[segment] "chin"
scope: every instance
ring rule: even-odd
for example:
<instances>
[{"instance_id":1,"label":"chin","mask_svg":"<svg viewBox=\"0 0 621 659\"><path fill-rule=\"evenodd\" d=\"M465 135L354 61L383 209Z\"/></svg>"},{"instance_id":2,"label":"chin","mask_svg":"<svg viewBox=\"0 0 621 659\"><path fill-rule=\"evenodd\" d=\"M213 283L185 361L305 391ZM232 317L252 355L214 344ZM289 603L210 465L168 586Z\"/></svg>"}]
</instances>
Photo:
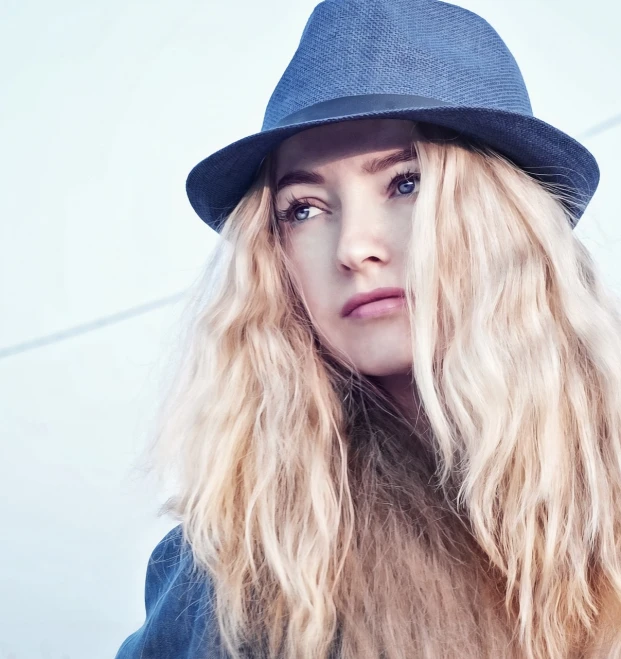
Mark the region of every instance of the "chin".
<instances>
[{"instance_id":1,"label":"chin","mask_svg":"<svg viewBox=\"0 0 621 659\"><path fill-rule=\"evenodd\" d=\"M410 373L412 369L412 361L396 361L393 363L382 361L384 362L357 364L359 371L366 376L380 377L384 377L404 375Z\"/></svg>"}]
</instances>

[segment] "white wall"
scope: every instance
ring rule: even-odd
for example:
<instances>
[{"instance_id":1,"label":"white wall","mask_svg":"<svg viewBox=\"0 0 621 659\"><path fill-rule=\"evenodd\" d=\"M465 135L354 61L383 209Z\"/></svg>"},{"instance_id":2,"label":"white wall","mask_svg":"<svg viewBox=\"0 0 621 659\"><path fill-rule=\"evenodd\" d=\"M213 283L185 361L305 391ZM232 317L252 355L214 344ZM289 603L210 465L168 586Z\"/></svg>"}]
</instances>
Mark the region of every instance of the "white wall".
<instances>
[{"instance_id":1,"label":"white wall","mask_svg":"<svg viewBox=\"0 0 621 659\"><path fill-rule=\"evenodd\" d=\"M0 416L3 540L0 549L0 659L111 659L124 638L142 624L144 573L150 551L174 521L155 518L164 495L143 477L135 459L147 438L160 384L166 380L166 363L176 344L180 305L165 300L186 290L198 274L217 237L194 214L185 196L184 180L194 163L230 142L260 130L264 109L272 90L293 53L315 2L307 0L228 3L185 0L107 0L103 2L5 0L0 11L0 127L2 192L0 199ZM620 9L612 0L592 0L586 8L577 0L470 0L459 3L489 19L513 50L527 82L536 115L577 137L621 112L618 80ZM601 162L602 186L576 231L594 252L612 286L621 284L621 228L617 206L621 123L584 142ZM145 304L164 300L153 309L68 337L28 346L28 342L93 323Z\"/></svg>"}]
</instances>

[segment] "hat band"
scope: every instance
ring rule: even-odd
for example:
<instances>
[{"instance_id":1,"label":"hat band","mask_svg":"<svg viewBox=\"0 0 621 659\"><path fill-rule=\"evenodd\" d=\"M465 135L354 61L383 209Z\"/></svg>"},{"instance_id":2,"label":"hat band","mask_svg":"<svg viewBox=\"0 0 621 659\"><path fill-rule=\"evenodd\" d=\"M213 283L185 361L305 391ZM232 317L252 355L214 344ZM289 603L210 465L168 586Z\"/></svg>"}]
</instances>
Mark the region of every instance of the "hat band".
<instances>
[{"instance_id":1,"label":"hat band","mask_svg":"<svg viewBox=\"0 0 621 659\"><path fill-rule=\"evenodd\" d=\"M414 95L390 94L366 94L341 97L316 103L286 116L272 127L276 128L311 121L346 117L357 114L395 110L453 106L453 104L432 98Z\"/></svg>"}]
</instances>

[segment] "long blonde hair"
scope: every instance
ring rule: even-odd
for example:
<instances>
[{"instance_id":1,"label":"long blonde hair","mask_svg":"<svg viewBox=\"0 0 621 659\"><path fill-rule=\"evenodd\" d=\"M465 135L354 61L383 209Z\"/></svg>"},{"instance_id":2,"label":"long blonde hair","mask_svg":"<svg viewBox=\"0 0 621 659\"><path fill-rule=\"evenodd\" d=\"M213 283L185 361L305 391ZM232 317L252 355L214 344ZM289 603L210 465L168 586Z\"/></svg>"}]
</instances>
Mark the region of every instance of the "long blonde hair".
<instances>
[{"instance_id":1,"label":"long blonde hair","mask_svg":"<svg viewBox=\"0 0 621 659\"><path fill-rule=\"evenodd\" d=\"M378 383L324 347L290 278L273 207L270 157L223 227L221 240L195 296L183 358L161 409L152 453L155 469L175 477L175 494L166 509L179 517L198 572L213 583L219 631L232 658L255 657L374 659L500 657L536 659L621 656L621 550L621 317L617 300L606 290L592 257L571 230L562 190L544 185L492 150L421 126L425 138L414 143L421 167L421 189L413 211L406 286L412 331L412 379L430 432L415 431Z\"/></svg>"}]
</instances>

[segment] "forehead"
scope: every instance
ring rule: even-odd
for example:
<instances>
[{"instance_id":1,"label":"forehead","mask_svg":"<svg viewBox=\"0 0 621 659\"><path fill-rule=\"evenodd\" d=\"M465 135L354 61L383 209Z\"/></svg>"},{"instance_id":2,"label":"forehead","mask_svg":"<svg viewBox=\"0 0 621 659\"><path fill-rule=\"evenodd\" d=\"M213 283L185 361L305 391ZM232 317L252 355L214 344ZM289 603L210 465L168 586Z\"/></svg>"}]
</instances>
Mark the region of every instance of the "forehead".
<instances>
[{"instance_id":1,"label":"forehead","mask_svg":"<svg viewBox=\"0 0 621 659\"><path fill-rule=\"evenodd\" d=\"M324 125L302 131L283 141L275 151L275 170L276 178L294 168L318 166L340 159L375 152L381 152L406 146L417 138L416 124L410 120L388 119L363 119L345 121Z\"/></svg>"}]
</instances>

